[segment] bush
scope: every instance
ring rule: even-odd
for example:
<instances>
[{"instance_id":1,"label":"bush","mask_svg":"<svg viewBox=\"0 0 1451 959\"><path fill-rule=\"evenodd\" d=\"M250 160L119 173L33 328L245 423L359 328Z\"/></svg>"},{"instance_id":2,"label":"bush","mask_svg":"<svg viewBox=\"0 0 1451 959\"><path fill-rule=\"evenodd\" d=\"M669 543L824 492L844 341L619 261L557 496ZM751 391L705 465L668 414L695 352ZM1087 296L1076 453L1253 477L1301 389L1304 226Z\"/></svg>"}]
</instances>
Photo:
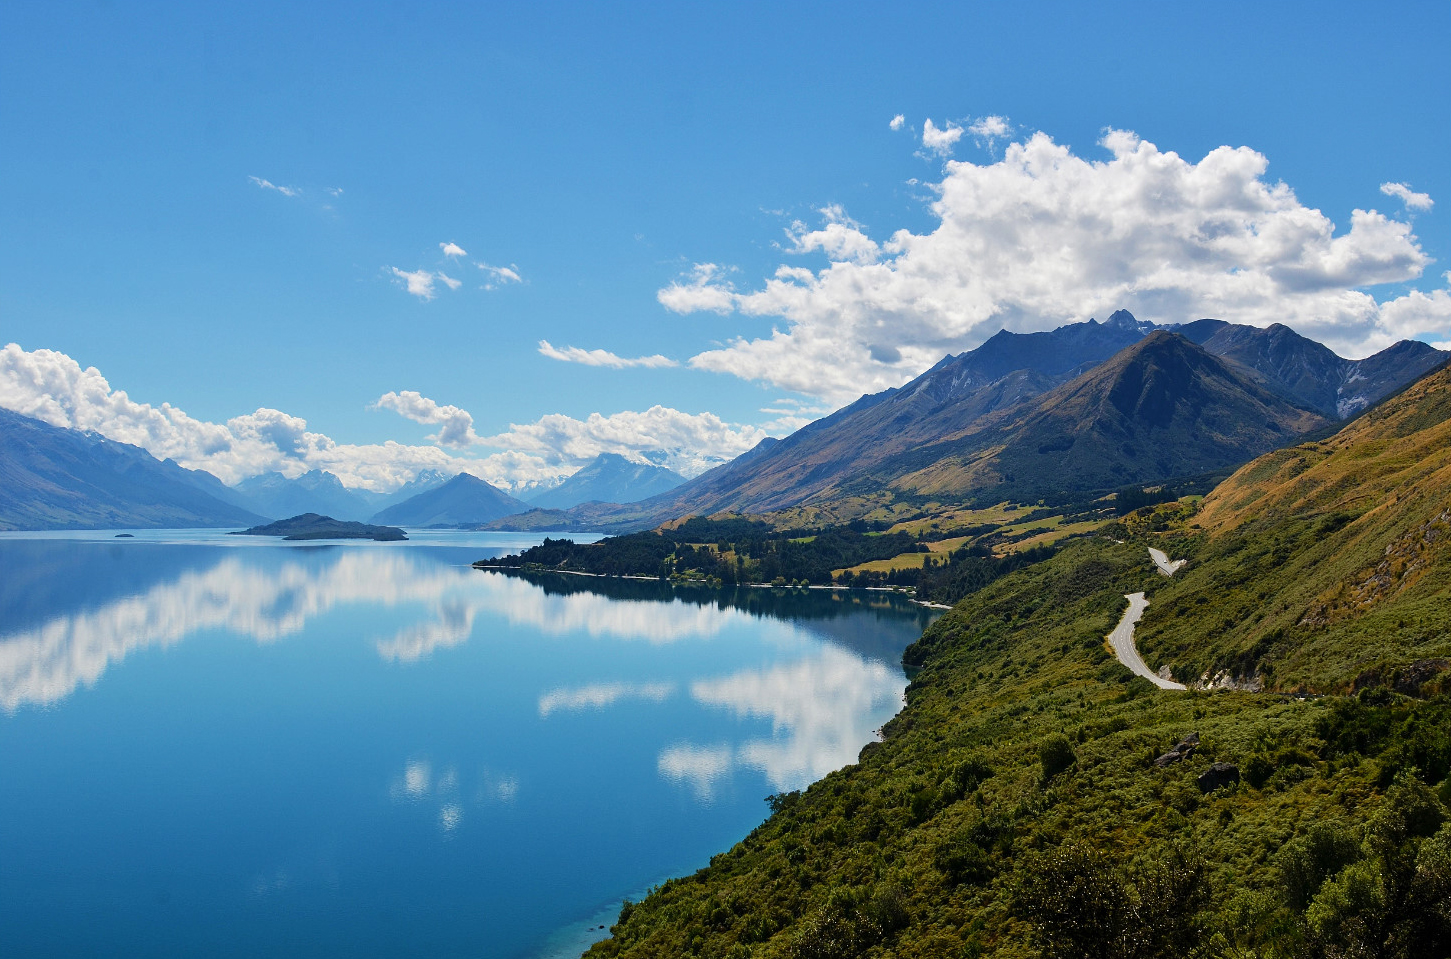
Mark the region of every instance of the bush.
<instances>
[{"instance_id":1,"label":"bush","mask_svg":"<svg viewBox=\"0 0 1451 959\"><path fill-rule=\"evenodd\" d=\"M1043 780L1047 782L1076 763L1077 757L1071 742L1067 736L1061 733L1056 733L1047 737L1038 747L1038 757L1042 766Z\"/></svg>"}]
</instances>

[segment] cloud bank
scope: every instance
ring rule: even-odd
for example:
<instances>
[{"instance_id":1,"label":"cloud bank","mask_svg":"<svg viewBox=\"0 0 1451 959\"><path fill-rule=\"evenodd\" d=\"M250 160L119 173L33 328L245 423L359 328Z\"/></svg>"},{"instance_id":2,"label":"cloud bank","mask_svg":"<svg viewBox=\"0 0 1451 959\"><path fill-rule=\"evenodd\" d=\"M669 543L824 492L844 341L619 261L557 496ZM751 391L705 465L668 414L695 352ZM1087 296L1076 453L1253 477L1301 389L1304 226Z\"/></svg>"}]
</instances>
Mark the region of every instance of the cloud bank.
<instances>
[{"instance_id":1,"label":"cloud bank","mask_svg":"<svg viewBox=\"0 0 1451 959\"><path fill-rule=\"evenodd\" d=\"M59 427L96 432L110 439L135 445L189 468L208 470L228 484L270 470L294 477L314 468L332 471L348 487L390 492L428 469L451 475L465 470L495 485L519 491L555 484L603 451L619 453L637 462L657 462L692 476L749 449L772 431L789 428L787 415L768 427L728 424L712 413L691 414L658 405L644 412L596 413L584 420L553 413L532 424L516 424L497 436L479 437L471 414L457 406L441 404L413 390L388 391L371 406L395 412L415 422L440 427L427 446L388 441L380 444L344 444L311 429L305 419L268 407L218 423L199 420L167 402L157 406L132 400L124 390L115 389L95 367L84 368L65 353L48 350L26 351L13 342L0 350L0 406ZM480 446L494 447L499 452L483 453Z\"/></svg>"},{"instance_id":2,"label":"cloud bank","mask_svg":"<svg viewBox=\"0 0 1451 959\"><path fill-rule=\"evenodd\" d=\"M756 289L738 290L728 268L702 262L656 295L670 311L775 316L785 321L766 338L742 338L692 357L690 365L838 402L900 384L949 354L975 347L1000 328L1028 333L1128 308L1141 318L1170 323L1210 317L1263 326L1279 321L1349 357L1364 356L1404 337L1444 338L1451 325L1451 297L1446 289L1399 291L1379 300L1365 289L1418 280L1431 262L1406 221L1372 210L1352 210L1347 230L1299 200L1288 185L1266 179L1268 159L1250 148L1219 147L1195 163L1126 132L1111 130L1101 140L1107 159L1084 159L1040 132L1007 146L1001 159L987 164L949 161L929 207L938 225L924 234L901 230L877 240L838 207L824 208L820 227L793 226L788 255L825 255L826 265L815 270L788 261ZM987 117L967 128L924 126L923 146L936 152L949 151L965 132L988 140L1008 130L1006 119ZM1429 209L1431 198L1399 183L1381 189L1414 209Z\"/></svg>"},{"instance_id":3,"label":"cloud bank","mask_svg":"<svg viewBox=\"0 0 1451 959\"><path fill-rule=\"evenodd\" d=\"M514 424L504 433L482 439L483 443L538 457L548 464L582 464L604 452L617 453L636 462L648 462L668 467L686 476L693 476L745 452L771 434L764 427L727 423L713 413L692 414L657 405L643 411L624 411L608 415L595 413L582 420L561 414L549 414L530 424Z\"/></svg>"}]
</instances>

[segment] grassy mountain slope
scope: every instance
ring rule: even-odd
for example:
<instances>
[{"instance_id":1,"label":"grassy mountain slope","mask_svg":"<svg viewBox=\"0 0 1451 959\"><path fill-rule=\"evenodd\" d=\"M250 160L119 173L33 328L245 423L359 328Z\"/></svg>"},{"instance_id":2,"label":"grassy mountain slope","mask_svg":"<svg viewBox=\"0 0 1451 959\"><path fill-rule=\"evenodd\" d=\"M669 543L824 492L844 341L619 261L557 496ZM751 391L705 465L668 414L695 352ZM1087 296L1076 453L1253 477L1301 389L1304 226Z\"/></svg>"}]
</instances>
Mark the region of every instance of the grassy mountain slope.
<instances>
[{"instance_id":1,"label":"grassy mountain slope","mask_svg":"<svg viewBox=\"0 0 1451 959\"><path fill-rule=\"evenodd\" d=\"M1451 651L1451 606L1444 593L1451 373L1434 374L1326 441L1269 454L1241 470L1203 503L1151 507L1132 515L1115 535L1075 540L1048 560L991 583L930 627L905 658L919 667L902 712L859 760L802 792L772 798L773 816L698 874L666 883L623 914L590 956L827 957L1055 956L1418 957L1451 955L1451 674L1417 658ZM1248 656L1274 686L1343 689L1358 677L1358 696L1297 697L1275 692L1158 692L1111 659L1102 641L1136 589L1151 596L1139 639L1150 665ZM1152 542L1193 559L1172 581L1155 573L1144 548ZM1239 781L1205 791L1199 781L1215 762L1232 764ZM1155 760L1193 732L1200 743L1183 761L1157 766Z\"/></svg>"},{"instance_id":2,"label":"grassy mountain slope","mask_svg":"<svg viewBox=\"0 0 1451 959\"><path fill-rule=\"evenodd\" d=\"M1345 691L1364 673L1403 671L1418 660L1451 656L1451 509L1451 369L1441 369L1361 417L1331 438L1270 453L1241 468L1208 497L1195 521L1202 529L1192 563L1160 592L1140 628L1140 646L1159 661L1173 663L1180 678L1224 669L1237 674L1261 673L1274 687Z\"/></svg>"},{"instance_id":3,"label":"grassy mountain slope","mask_svg":"<svg viewBox=\"0 0 1451 959\"><path fill-rule=\"evenodd\" d=\"M908 692L908 705L855 765L833 773L804 792L774 798L771 819L696 875L667 882L641 903L630 905L591 957L762 957L1123 956L1254 955L1323 955L1346 939L1345 926L1379 916L1394 927L1381 936L1421 937L1413 914L1436 920L1409 892L1374 890L1358 907L1339 906L1327 880L1353 861L1384 874L1423 853L1428 873L1414 895L1433 898L1451 891L1451 828L1443 828L1451 788L1444 781L1451 764L1451 706L1446 699L1312 700L1240 692L1158 693L1110 659L1101 641L1123 610L1122 592L1153 588L1158 581L1139 544L1080 540L1052 559L987 587L933 625L909 654L922 665ZM1205 794L1196 781L1217 760L1244 769L1244 782ZM1201 744L1188 760L1160 769L1152 762L1192 732ZM1076 946L1053 932L1066 926L1102 936Z\"/></svg>"}]
</instances>

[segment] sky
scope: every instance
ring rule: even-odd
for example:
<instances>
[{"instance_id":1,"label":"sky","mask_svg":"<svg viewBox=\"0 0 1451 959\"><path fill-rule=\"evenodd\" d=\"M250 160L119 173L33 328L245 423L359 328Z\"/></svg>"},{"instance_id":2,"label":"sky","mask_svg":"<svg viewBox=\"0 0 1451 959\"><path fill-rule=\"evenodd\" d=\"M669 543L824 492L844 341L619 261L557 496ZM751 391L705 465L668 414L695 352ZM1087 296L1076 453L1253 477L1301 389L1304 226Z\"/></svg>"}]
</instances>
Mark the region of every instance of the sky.
<instances>
[{"instance_id":1,"label":"sky","mask_svg":"<svg viewBox=\"0 0 1451 959\"><path fill-rule=\"evenodd\" d=\"M871 392L902 384L946 355L974 347L999 329L1043 330L1124 309L1165 324L1208 316L1262 326L1279 321L1354 358L1404 338L1451 342L1451 5L1436 3L772 4L144 4L51 2L0 5L0 346L0 406L132 443L233 482L262 471L333 470L347 485L390 490L424 469L470 472L517 492L553 483L606 450L695 474Z\"/></svg>"}]
</instances>

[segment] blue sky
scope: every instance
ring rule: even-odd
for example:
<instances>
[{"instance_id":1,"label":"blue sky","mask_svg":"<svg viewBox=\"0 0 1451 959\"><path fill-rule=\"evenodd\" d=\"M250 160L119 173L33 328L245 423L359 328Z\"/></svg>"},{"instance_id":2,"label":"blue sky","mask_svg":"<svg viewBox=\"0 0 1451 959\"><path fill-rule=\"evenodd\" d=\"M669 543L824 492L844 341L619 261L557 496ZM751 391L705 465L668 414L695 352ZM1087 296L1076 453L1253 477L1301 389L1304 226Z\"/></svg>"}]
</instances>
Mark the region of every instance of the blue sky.
<instances>
[{"instance_id":1,"label":"blue sky","mask_svg":"<svg viewBox=\"0 0 1451 959\"><path fill-rule=\"evenodd\" d=\"M562 474L598 450L667 447L671 464L693 471L863 392L895 384L997 328L1042 329L1124 307L1165 323L1208 315L1262 325L1278 318L1351 356L1407 335L1449 340L1447 196L1451 196L1451 9L1445 4L1158 4L537 5L6 4L0 24L0 342L19 345L0 402L68 425L89 426L234 479L254 469L330 466L349 482L388 486L431 459L379 445L447 446L448 462L485 461L495 481L525 483ZM677 366L596 367L543 355L539 342L631 358L663 356ZM1227 225L1221 192L1262 185L1253 224ZM1224 229L1223 260L1184 274L1205 234ZM111 394L38 349L99 370ZM1043 258L1056 246L1096 250L1078 263ZM1048 225L1030 236L1015 228L1031 206ZM1155 208L1193 196L1189 216ZM1354 209L1379 211L1382 221L1351 224Z\"/></svg>"}]
</instances>

